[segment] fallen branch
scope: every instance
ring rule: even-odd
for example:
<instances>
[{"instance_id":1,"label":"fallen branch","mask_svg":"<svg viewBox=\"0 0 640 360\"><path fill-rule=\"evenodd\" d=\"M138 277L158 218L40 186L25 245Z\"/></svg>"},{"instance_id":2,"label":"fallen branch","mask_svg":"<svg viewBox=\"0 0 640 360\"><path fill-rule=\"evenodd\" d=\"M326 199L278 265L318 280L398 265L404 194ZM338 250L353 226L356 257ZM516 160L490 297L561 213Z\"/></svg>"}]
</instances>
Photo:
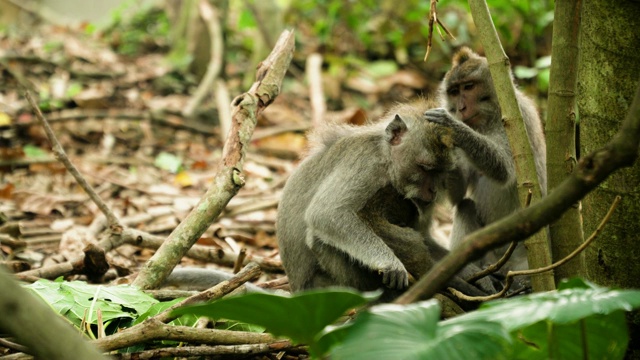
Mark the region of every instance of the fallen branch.
<instances>
[{"instance_id":1,"label":"fallen branch","mask_svg":"<svg viewBox=\"0 0 640 360\"><path fill-rule=\"evenodd\" d=\"M212 185L196 206L174 230L162 245L143 267L133 284L143 289L151 289L159 286L189 249L219 215L231 198L235 196L244 183L242 170L246 151L259 114L272 102L279 93L282 81L293 55L294 45L294 37L292 31L284 31L271 54L259 66L256 76L257 80L247 93L236 97L232 103L234 107L232 127L223 149L223 155L220 172L215 177Z\"/></svg>"},{"instance_id":2,"label":"fallen branch","mask_svg":"<svg viewBox=\"0 0 640 360\"><path fill-rule=\"evenodd\" d=\"M219 356L242 357L272 352L278 352L288 350L294 347L288 339L274 342L261 344L229 345L207 346L187 346L164 348L128 353L111 355L113 359L124 360L144 359L167 358L185 358L215 356L217 359Z\"/></svg>"},{"instance_id":3,"label":"fallen branch","mask_svg":"<svg viewBox=\"0 0 640 360\"><path fill-rule=\"evenodd\" d=\"M204 343L209 344L234 344L265 343L275 340L271 335L211 329L195 329L188 327L165 325L177 317L170 314L175 308L188 305L218 299L234 290L249 280L259 275L260 271L256 264L250 264L232 278L194 295L174 305L162 312L138 324L109 336L93 341L94 345L105 351L110 351L153 340L171 340Z\"/></svg>"}]
</instances>

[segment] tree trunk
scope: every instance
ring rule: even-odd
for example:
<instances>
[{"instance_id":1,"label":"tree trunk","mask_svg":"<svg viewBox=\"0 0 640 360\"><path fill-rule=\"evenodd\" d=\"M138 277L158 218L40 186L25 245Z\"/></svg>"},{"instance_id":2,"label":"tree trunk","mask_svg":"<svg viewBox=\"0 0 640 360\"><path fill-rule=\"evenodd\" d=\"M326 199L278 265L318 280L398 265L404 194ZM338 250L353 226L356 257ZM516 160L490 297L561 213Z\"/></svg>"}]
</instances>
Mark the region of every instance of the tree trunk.
<instances>
[{"instance_id":1,"label":"tree trunk","mask_svg":"<svg viewBox=\"0 0 640 360\"><path fill-rule=\"evenodd\" d=\"M578 81L581 142L581 153L587 153L602 146L616 131L628 110L635 92L639 85L640 55L638 48L640 41L640 2L627 0L613 2L605 0L585 0L583 7ZM637 161L634 166L615 173L584 200L584 228L586 234L591 234L617 194L622 196L622 202L598 239L586 252L587 273L590 279L601 285L626 288L640 288L640 240L640 165ZM628 358L640 358L640 317L637 312L631 315L631 340Z\"/></svg>"},{"instance_id":2,"label":"tree trunk","mask_svg":"<svg viewBox=\"0 0 640 360\"><path fill-rule=\"evenodd\" d=\"M582 4L581 0L565 1L556 1L553 28L551 76L550 78L549 103L546 130L547 148L548 192L553 189L572 173L577 163L575 137L576 111L575 107L578 59L579 51L578 44L581 9ZM584 239L579 203L565 212L560 219L550 225L550 231L553 261L556 262L564 258L581 245ZM555 279L556 285L564 278L576 276L585 276L584 254L582 253L569 262L555 269Z\"/></svg>"},{"instance_id":3,"label":"tree trunk","mask_svg":"<svg viewBox=\"0 0 640 360\"><path fill-rule=\"evenodd\" d=\"M502 112L502 118L512 151L516 169L519 199L524 200L529 190L533 192L532 204L540 199L541 193L533 155L528 139L520 108L517 101L513 83L509 74L510 68L509 60L504 52L491 18L486 0L470 0L469 5L484 48ZM551 254L549 241L544 231L539 231L524 242L527 250L528 264L531 269L541 268L551 264ZM531 282L533 291L538 292L555 290L554 276L552 271L531 275Z\"/></svg>"}]
</instances>

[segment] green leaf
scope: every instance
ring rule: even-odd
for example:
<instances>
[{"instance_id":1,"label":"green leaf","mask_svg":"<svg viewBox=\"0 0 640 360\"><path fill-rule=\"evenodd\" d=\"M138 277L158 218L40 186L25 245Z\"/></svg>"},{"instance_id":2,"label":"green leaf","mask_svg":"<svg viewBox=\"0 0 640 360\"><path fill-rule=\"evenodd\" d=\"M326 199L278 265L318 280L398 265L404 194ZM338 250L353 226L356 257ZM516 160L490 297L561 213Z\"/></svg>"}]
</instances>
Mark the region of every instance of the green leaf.
<instances>
[{"instance_id":1,"label":"green leaf","mask_svg":"<svg viewBox=\"0 0 640 360\"><path fill-rule=\"evenodd\" d=\"M155 160L154 165L159 168L168 171L172 173L177 173L180 169L182 165L182 160L178 157L172 154L166 152L162 152L158 154Z\"/></svg>"},{"instance_id":2,"label":"green leaf","mask_svg":"<svg viewBox=\"0 0 640 360\"><path fill-rule=\"evenodd\" d=\"M191 314L199 316L205 316L215 319L225 318L263 326L267 331L277 336L285 336L297 343L304 343L314 347L316 335L328 325L334 322L348 310L363 305L368 301L367 297L347 289L326 289L301 292L289 297L272 294L252 293L239 296L221 299L208 304L189 306L177 309L172 313L176 315Z\"/></svg>"},{"instance_id":3,"label":"green leaf","mask_svg":"<svg viewBox=\"0 0 640 360\"><path fill-rule=\"evenodd\" d=\"M41 297L57 311L71 321L74 325L79 326L84 318L87 323L96 325L96 313L99 308L102 313L103 322L108 322L115 319L122 318L135 319L141 314L145 313L156 300L138 289L127 285L111 286L91 285L81 281L63 282L55 282L43 279L25 286L33 291Z\"/></svg>"},{"instance_id":4,"label":"green leaf","mask_svg":"<svg viewBox=\"0 0 640 360\"><path fill-rule=\"evenodd\" d=\"M44 157L48 154L44 150L36 146L27 144L28 145L23 146L23 151L26 156L30 158L35 158Z\"/></svg>"},{"instance_id":5,"label":"green leaf","mask_svg":"<svg viewBox=\"0 0 640 360\"><path fill-rule=\"evenodd\" d=\"M392 75L398 71L398 67L395 61L388 61L380 60L382 61L377 61L366 64L363 68L364 71L375 78L380 78L386 76Z\"/></svg>"},{"instance_id":6,"label":"green leaf","mask_svg":"<svg viewBox=\"0 0 640 360\"><path fill-rule=\"evenodd\" d=\"M66 97L71 98L77 95L81 92L83 88L81 83L76 82L71 82L67 89L66 90Z\"/></svg>"},{"instance_id":7,"label":"green leaf","mask_svg":"<svg viewBox=\"0 0 640 360\"><path fill-rule=\"evenodd\" d=\"M548 91L550 78L550 68L545 68L541 70L540 70L539 74L537 78L538 82L538 90L545 93Z\"/></svg>"},{"instance_id":8,"label":"green leaf","mask_svg":"<svg viewBox=\"0 0 640 360\"><path fill-rule=\"evenodd\" d=\"M528 359L620 358L625 351L628 341L628 336L624 319L621 315L621 311L629 311L640 306L640 290L610 290L576 279L564 283L558 292L541 293L486 303L477 311L444 321L441 325L475 326L478 322L485 321L498 323L511 333L514 344L510 357Z\"/></svg>"},{"instance_id":9,"label":"green leaf","mask_svg":"<svg viewBox=\"0 0 640 360\"><path fill-rule=\"evenodd\" d=\"M352 326L347 329L347 333L343 343L336 346L331 353L331 359L463 359L503 359L510 342L509 334L498 324L485 321L481 321L463 326L451 325L439 326L440 307L437 301L431 300L405 306L393 305L379 305L358 316Z\"/></svg>"},{"instance_id":10,"label":"green leaf","mask_svg":"<svg viewBox=\"0 0 640 360\"><path fill-rule=\"evenodd\" d=\"M347 323L336 325L330 325L325 328L316 338L316 351L320 354L328 354L330 349L339 344L343 343L348 336L350 332L351 327L353 326L353 322L347 322Z\"/></svg>"},{"instance_id":11,"label":"green leaf","mask_svg":"<svg viewBox=\"0 0 640 360\"><path fill-rule=\"evenodd\" d=\"M243 322L233 321L219 321L214 324L214 328L224 330L242 331L249 332L261 333L265 332L265 328L261 326L247 323Z\"/></svg>"},{"instance_id":12,"label":"green leaf","mask_svg":"<svg viewBox=\"0 0 640 360\"><path fill-rule=\"evenodd\" d=\"M183 300L185 298L179 298L169 301L163 302L159 302L152 305L147 311L142 314L134 321L132 325L135 325L142 322L148 318L155 316L172 306ZM170 324L176 325L187 326L193 326L197 321L198 317L191 315L184 315L170 322Z\"/></svg>"},{"instance_id":13,"label":"green leaf","mask_svg":"<svg viewBox=\"0 0 640 360\"><path fill-rule=\"evenodd\" d=\"M607 314L620 310L629 311L640 306L640 290L609 290L605 288L585 289L580 289L567 289L554 292L538 293L506 300L499 300L486 303L478 310L446 321L445 323L466 323L478 320L493 321L503 324L510 332L521 329L544 320L559 324L571 323L595 314Z\"/></svg>"},{"instance_id":14,"label":"green leaf","mask_svg":"<svg viewBox=\"0 0 640 360\"><path fill-rule=\"evenodd\" d=\"M566 279L561 280L558 286L558 290L573 289L577 289L579 288L584 289L596 289L600 287L590 282L578 277Z\"/></svg>"},{"instance_id":15,"label":"green leaf","mask_svg":"<svg viewBox=\"0 0 640 360\"><path fill-rule=\"evenodd\" d=\"M517 77L515 78L526 79L535 77L538 73L538 69L534 68L531 68L523 66L515 66L514 69L514 75Z\"/></svg>"},{"instance_id":16,"label":"green leaf","mask_svg":"<svg viewBox=\"0 0 640 360\"><path fill-rule=\"evenodd\" d=\"M594 315L570 324L550 324L546 321L542 321L517 332L517 338L523 341L515 341L513 358L518 359L601 359L622 359L626 351L628 339L628 334L625 316L621 310L608 315Z\"/></svg>"},{"instance_id":17,"label":"green leaf","mask_svg":"<svg viewBox=\"0 0 640 360\"><path fill-rule=\"evenodd\" d=\"M551 56L545 56L538 58L535 63L535 67L539 69L549 68L551 65L551 60L552 62Z\"/></svg>"},{"instance_id":18,"label":"green leaf","mask_svg":"<svg viewBox=\"0 0 640 360\"><path fill-rule=\"evenodd\" d=\"M249 28L254 28L256 27L256 23L254 18L253 15L249 9L244 9L240 14L238 21L238 29L241 30Z\"/></svg>"}]
</instances>

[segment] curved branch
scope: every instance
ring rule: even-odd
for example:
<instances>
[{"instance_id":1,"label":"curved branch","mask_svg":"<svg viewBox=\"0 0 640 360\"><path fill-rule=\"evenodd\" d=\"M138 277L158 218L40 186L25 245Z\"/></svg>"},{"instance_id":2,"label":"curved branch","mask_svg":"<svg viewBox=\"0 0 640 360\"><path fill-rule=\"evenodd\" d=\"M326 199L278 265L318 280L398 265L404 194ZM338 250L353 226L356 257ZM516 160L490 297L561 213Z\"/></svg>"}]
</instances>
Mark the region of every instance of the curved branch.
<instances>
[{"instance_id":1,"label":"curved branch","mask_svg":"<svg viewBox=\"0 0 640 360\"><path fill-rule=\"evenodd\" d=\"M394 303L403 304L411 303L419 298L431 297L455 274L471 261L479 258L488 250L513 241L521 241L556 219L566 210L596 187L615 171L623 167L632 166L638 157L640 141L640 87L638 87L631 107L618 132L606 146L581 159L575 171L546 197L538 202L507 217L483 228L467 236L461 246L455 249L439 262L422 278Z\"/></svg>"}]
</instances>

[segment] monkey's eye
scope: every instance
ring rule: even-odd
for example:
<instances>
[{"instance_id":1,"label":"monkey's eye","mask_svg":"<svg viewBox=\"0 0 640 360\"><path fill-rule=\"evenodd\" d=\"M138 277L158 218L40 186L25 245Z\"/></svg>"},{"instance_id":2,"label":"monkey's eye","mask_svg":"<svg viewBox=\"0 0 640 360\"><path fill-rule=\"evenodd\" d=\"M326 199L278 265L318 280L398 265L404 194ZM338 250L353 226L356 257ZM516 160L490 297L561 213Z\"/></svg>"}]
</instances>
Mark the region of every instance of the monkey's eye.
<instances>
[{"instance_id":1,"label":"monkey's eye","mask_svg":"<svg viewBox=\"0 0 640 360\"><path fill-rule=\"evenodd\" d=\"M454 97L459 95L459 90L456 86L456 88L451 88L447 90L448 95Z\"/></svg>"},{"instance_id":2,"label":"monkey's eye","mask_svg":"<svg viewBox=\"0 0 640 360\"><path fill-rule=\"evenodd\" d=\"M473 90L475 86L475 83L471 82L470 82L462 85L463 90L468 91Z\"/></svg>"},{"instance_id":3,"label":"monkey's eye","mask_svg":"<svg viewBox=\"0 0 640 360\"><path fill-rule=\"evenodd\" d=\"M490 96L488 95L486 95L479 98L480 103L481 102L485 102L490 101Z\"/></svg>"}]
</instances>

